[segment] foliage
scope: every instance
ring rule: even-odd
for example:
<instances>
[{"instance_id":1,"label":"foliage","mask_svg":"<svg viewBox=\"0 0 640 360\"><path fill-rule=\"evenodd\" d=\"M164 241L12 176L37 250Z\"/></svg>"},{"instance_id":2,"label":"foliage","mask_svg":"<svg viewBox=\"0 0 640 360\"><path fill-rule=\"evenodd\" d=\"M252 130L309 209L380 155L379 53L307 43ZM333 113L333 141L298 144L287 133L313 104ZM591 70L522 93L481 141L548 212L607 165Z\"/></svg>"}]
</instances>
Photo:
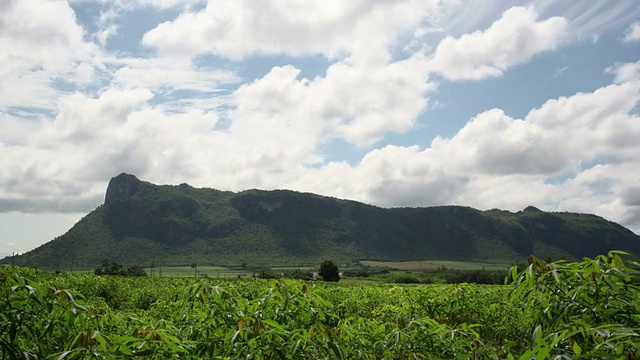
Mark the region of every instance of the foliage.
<instances>
[{"instance_id":1,"label":"foliage","mask_svg":"<svg viewBox=\"0 0 640 360\"><path fill-rule=\"evenodd\" d=\"M516 285L511 298L520 299L525 307L529 310L533 320L532 346L523 356L542 358L548 357L581 359L602 358L619 358L636 359L640 358L640 280L639 263L624 257L630 254L620 251L610 251L607 256L601 255L593 259L585 259L581 262L571 263L564 261L548 263L534 257L530 258L528 267L518 274L514 266L512 279Z\"/></svg>"},{"instance_id":2,"label":"foliage","mask_svg":"<svg viewBox=\"0 0 640 360\"><path fill-rule=\"evenodd\" d=\"M343 277L368 277L372 275L388 274L391 270L384 268L379 268L365 267L361 268L352 270L347 270L343 272Z\"/></svg>"},{"instance_id":3,"label":"foliage","mask_svg":"<svg viewBox=\"0 0 640 360\"><path fill-rule=\"evenodd\" d=\"M403 285L312 283L296 280L232 280L99 276L68 273L50 274L31 269L6 266L0 268L0 358L53 359L167 358L258 359L589 359L597 358L636 359L640 357L640 298L638 293L640 265L618 251L582 261L547 263L532 257L529 265L521 271L514 267L508 285L448 284L438 285Z\"/></svg>"},{"instance_id":4,"label":"foliage","mask_svg":"<svg viewBox=\"0 0 640 360\"><path fill-rule=\"evenodd\" d=\"M322 277L323 281L330 282L337 282L340 280L340 276L338 266L332 261L326 260L321 263L318 273L318 275Z\"/></svg>"},{"instance_id":5,"label":"foliage","mask_svg":"<svg viewBox=\"0 0 640 360\"><path fill-rule=\"evenodd\" d=\"M94 275L110 275L133 276L147 276L145 269L141 265L135 264L131 266L125 270L123 266L115 261L112 261L108 259L103 259L101 265L94 270Z\"/></svg>"},{"instance_id":6,"label":"foliage","mask_svg":"<svg viewBox=\"0 0 640 360\"><path fill-rule=\"evenodd\" d=\"M293 270L283 271L279 272L268 269L263 269L256 273L254 277L261 279L286 279L309 280L313 280L314 278L313 273L309 271L299 270Z\"/></svg>"},{"instance_id":7,"label":"foliage","mask_svg":"<svg viewBox=\"0 0 640 360\"><path fill-rule=\"evenodd\" d=\"M126 272L128 277L129 276L147 276L146 272L143 266L142 266L138 264L134 264L128 268Z\"/></svg>"},{"instance_id":8,"label":"foliage","mask_svg":"<svg viewBox=\"0 0 640 360\"><path fill-rule=\"evenodd\" d=\"M102 260L102 261L100 266L95 269L94 274L97 275L126 275L126 271L121 264L115 261L112 261L106 258Z\"/></svg>"},{"instance_id":9,"label":"foliage","mask_svg":"<svg viewBox=\"0 0 640 360\"><path fill-rule=\"evenodd\" d=\"M364 278L384 283L427 284L443 283L452 284L468 283L483 284L504 284L505 272L499 271L495 271L473 270L469 271L457 270L447 270L444 265L436 271L408 272L391 272L387 269L381 268L363 269L351 270L343 272L343 277L349 277Z\"/></svg>"},{"instance_id":10,"label":"foliage","mask_svg":"<svg viewBox=\"0 0 640 360\"><path fill-rule=\"evenodd\" d=\"M492 272L477 270L472 271L454 271L446 272L444 275L446 283L452 284L459 283L493 284L500 284L504 282L504 272Z\"/></svg>"},{"instance_id":11,"label":"foliage","mask_svg":"<svg viewBox=\"0 0 640 360\"><path fill-rule=\"evenodd\" d=\"M271 270L260 270L256 275L257 278L264 279L278 279L282 278L282 274Z\"/></svg>"}]
</instances>

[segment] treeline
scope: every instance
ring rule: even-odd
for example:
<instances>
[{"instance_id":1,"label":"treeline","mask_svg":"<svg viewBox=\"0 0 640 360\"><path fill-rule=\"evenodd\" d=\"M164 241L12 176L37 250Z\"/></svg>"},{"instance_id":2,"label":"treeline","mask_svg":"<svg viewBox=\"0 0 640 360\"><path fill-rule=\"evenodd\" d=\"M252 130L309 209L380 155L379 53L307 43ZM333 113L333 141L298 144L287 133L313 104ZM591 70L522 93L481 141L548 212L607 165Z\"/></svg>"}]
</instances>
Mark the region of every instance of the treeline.
<instances>
[{"instance_id":1,"label":"treeline","mask_svg":"<svg viewBox=\"0 0 640 360\"><path fill-rule=\"evenodd\" d=\"M94 273L96 275L108 275L131 276L147 276L145 269L142 265L135 264L125 269L124 266L115 261L112 261L108 259L104 259L101 263L101 265L95 268Z\"/></svg>"}]
</instances>

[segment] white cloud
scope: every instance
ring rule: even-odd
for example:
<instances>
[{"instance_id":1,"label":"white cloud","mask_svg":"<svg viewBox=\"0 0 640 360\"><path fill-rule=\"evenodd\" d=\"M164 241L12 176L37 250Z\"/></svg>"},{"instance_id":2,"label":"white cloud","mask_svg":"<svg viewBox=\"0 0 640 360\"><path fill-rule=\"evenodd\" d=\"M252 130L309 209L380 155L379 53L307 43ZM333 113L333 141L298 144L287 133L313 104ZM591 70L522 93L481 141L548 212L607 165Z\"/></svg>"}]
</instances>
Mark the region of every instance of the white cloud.
<instances>
[{"instance_id":1,"label":"white cloud","mask_svg":"<svg viewBox=\"0 0 640 360\"><path fill-rule=\"evenodd\" d=\"M443 14L437 18L433 20L433 26L441 29L446 34L457 37L489 26L497 14L501 13L514 6L529 6L535 9L542 19L560 16L567 19L567 38L571 41L595 41L603 35L610 32L619 32L640 17L640 8L636 0L623 0L613 2L609 0L576 1L556 0L499 1L472 0L443 1Z\"/></svg>"},{"instance_id":2,"label":"white cloud","mask_svg":"<svg viewBox=\"0 0 640 360\"><path fill-rule=\"evenodd\" d=\"M53 106L55 98L59 93L53 86L56 81L64 81L68 83L83 84L89 82L92 74L91 59L97 55L93 45L84 41L84 31L77 23L73 10L63 1L29 0L11 0L2 2L0 14L0 51L0 109L5 109L11 106L49 108Z\"/></svg>"},{"instance_id":3,"label":"white cloud","mask_svg":"<svg viewBox=\"0 0 640 360\"><path fill-rule=\"evenodd\" d=\"M330 58L339 58L355 54L365 54L376 57L384 54L393 41L402 35L411 36L417 26L436 11L436 1L411 0L407 1L381 1L373 2L361 0L347 1L334 0L326 1L260 1L210 0L204 10L184 13L173 21L163 23L145 34L142 44L159 49L162 53L177 56L192 56L208 52L228 58L239 59L252 54L286 54L290 55L321 54Z\"/></svg>"},{"instance_id":4,"label":"white cloud","mask_svg":"<svg viewBox=\"0 0 640 360\"><path fill-rule=\"evenodd\" d=\"M432 71L437 72L451 80L476 80L503 75L504 71L513 66L527 62L536 55L542 52L554 50L559 46L566 32L567 20L561 17L554 17L541 21L537 21L538 15L534 8L513 7L505 12L500 19L495 22L485 31L476 31L470 34L466 34L457 39L449 36L442 40L436 49L434 57L431 63Z\"/></svg>"},{"instance_id":5,"label":"white cloud","mask_svg":"<svg viewBox=\"0 0 640 360\"><path fill-rule=\"evenodd\" d=\"M632 82L636 82L640 81L640 61L633 63L618 63L613 66L606 69L605 71L614 75L615 77L614 81L617 83Z\"/></svg>"},{"instance_id":6,"label":"white cloud","mask_svg":"<svg viewBox=\"0 0 640 360\"><path fill-rule=\"evenodd\" d=\"M378 141L388 132L405 132L412 127L417 117L426 105L426 92L434 87L427 82L426 60L422 55L418 54L408 59L386 64L363 64L347 60L333 64L327 69L326 76L310 79L298 79L299 70L291 66L273 68L266 76L251 83L241 86L234 95L237 105L236 116L241 117L251 112L278 113L296 123L302 122L308 130L315 131L320 138L340 137L359 146L371 145Z\"/></svg>"},{"instance_id":7,"label":"white cloud","mask_svg":"<svg viewBox=\"0 0 640 360\"><path fill-rule=\"evenodd\" d=\"M143 59L137 58L124 58L115 60L114 63L123 65L112 73L111 85L127 89L132 88L145 88L166 94L178 90L188 90L202 92L213 92L220 91L222 85L240 82L238 76L232 71L220 69L210 70L197 68L190 61L178 62L160 58Z\"/></svg>"},{"instance_id":8,"label":"white cloud","mask_svg":"<svg viewBox=\"0 0 640 360\"><path fill-rule=\"evenodd\" d=\"M28 120L0 112L0 131L0 144L13 145L17 145L24 144L28 137L42 126L42 123L48 121L45 119L39 118Z\"/></svg>"},{"instance_id":9,"label":"white cloud","mask_svg":"<svg viewBox=\"0 0 640 360\"><path fill-rule=\"evenodd\" d=\"M81 5L87 3L98 3L102 5L108 5L115 9L117 9L129 11L145 7L163 10L171 9L175 8L188 9L204 4L207 0L67 0L74 5Z\"/></svg>"},{"instance_id":10,"label":"white cloud","mask_svg":"<svg viewBox=\"0 0 640 360\"><path fill-rule=\"evenodd\" d=\"M542 107L533 110L522 120L511 118L501 110L495 109L478 115L469 122L452 139L436 138L431 144L432 149L449 169L456 172L467 172L493 174L531 174L550 175L576 170L583 163L604 158L609 159L627 160L635 158L635 152L640 150L640 144L633 139L640 138L640 125L636 116L630 115L640 98L640 88L629 83L601 88L592 93L585 93L547 101Z\"/></svg>"},{"instance_id":11,"label":"white cloud","mask_svg":"<svg viewBox=\"0 0 640 360\"><path fill-rule=\"evenodd\" d=\"M640 22L637 22L631 25L630 25L625 34L623 41L627 42L640 41Z\"/></svg>"},{"instance_id":12,"label":"white cloud","mask_svg":"<svg viewBox=\"0 0 640 360\"><path fill-rule=\"evenodd\" d=\"M510 117L501 110L495 109L480 114L467 123L453 138L449 139L438 137L432 142L431 146L435 154L443 161L443 165L456 172L464 172L494 174L545 174L558 172L566 166L567 160L559 147L563 140L562 134L554 134L544 127L529 121L517 120Z\"/></svg>"}]
</instances>

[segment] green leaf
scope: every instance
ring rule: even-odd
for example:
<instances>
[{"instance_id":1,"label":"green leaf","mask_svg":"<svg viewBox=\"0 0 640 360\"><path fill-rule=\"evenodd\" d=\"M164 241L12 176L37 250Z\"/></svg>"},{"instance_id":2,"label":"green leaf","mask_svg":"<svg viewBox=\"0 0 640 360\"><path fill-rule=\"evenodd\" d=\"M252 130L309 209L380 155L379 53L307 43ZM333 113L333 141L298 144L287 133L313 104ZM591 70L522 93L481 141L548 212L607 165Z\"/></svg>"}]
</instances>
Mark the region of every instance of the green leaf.
<instances>
[{"instance_id":1,"label":"green leaf","mask_svg":"<svg viewBox=\"0 0 640 360\"><path fill-rule=\"evenodd\" d=\"M572 348L575 354L577 355L581 355L582 351L582 349L578 343L579 342L574 342Z\"/></svg>"},{"instance_id":2,"label":"green leaf","mask_svg":"<svg viewBox=\"0 0 640 360\"><path fill-rule=\"evenodd\" d=\"M341 348L333 342L329 342L328 345L329 347L333 352L337 359L344 359L344 354Z\"/></svg>"},{"instance_id":3,"label":"green leaf","mask_svg":"<svg viewBox=\"0 0 640 360\"><path fill-rule=\"evenodd\" d=\"M70 354L73 352L71 351L66 351L56 357L55 360L61 360L65 358Z\"/></svg>"}]
</instances>

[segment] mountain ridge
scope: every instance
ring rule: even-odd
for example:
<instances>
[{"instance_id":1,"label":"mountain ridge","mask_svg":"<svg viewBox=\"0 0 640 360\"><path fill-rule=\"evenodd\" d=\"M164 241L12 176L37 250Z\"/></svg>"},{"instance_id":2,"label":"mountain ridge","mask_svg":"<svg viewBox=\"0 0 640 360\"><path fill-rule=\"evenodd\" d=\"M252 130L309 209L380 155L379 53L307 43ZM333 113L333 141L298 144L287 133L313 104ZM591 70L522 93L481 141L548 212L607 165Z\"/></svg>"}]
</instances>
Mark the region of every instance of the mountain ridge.
<instances>
[{"instance_id":1,"label":"mountain ridge","mask_svg":"<svg viewBox=\"0 0 640 360\"><path fill-rule=\"evenodd\" d=\"M579 259L585 256L591 257L615 249L640 254L640 237L622 226L592 214L545 212L531 206L517 212L495 209L483 211L463 206L443 206L408 208L382 208L354 201L286 190L246 190L237 193L187 185L156 185L140 180L133 175L123 173L111 179L105 195L105 202L82 219L64 234L39 247L12 259L4 258L0 262L51 269L93 268L105 257L127 265L135 263L149 265L201 264L266 266L270 265L319 263L323 259L347 262L358 260L417 260L430 259L476 261L519 261L532 254L543 257Z\"/></svg>"}]
</instances>

